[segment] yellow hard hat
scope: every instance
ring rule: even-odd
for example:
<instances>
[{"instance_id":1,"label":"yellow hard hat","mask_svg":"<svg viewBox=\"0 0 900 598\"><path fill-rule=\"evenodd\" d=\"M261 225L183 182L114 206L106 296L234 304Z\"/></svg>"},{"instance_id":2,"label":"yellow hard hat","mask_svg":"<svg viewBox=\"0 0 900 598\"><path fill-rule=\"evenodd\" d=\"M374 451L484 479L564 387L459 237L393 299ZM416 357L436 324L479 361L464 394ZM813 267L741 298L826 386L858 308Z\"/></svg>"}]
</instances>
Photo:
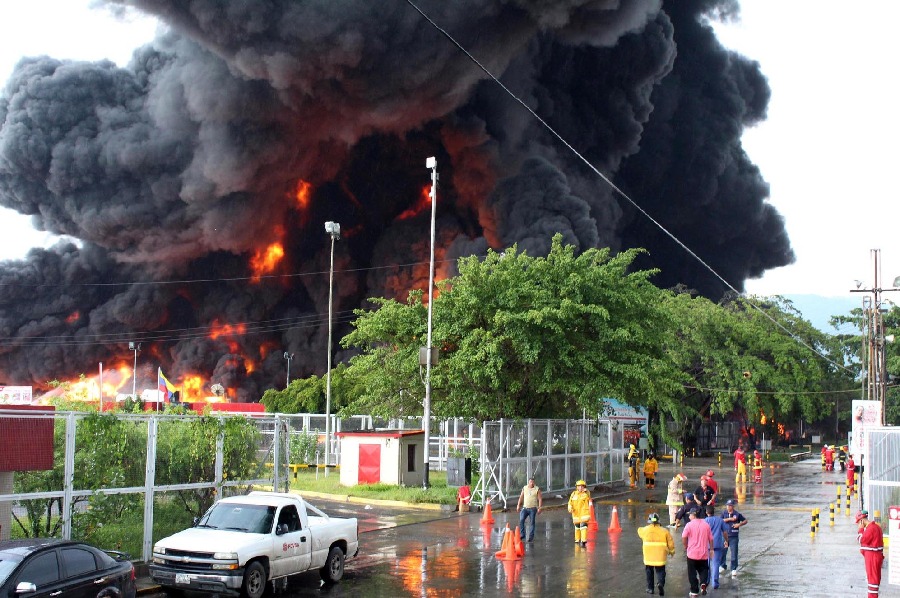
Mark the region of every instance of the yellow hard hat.
<instances>
[{"instance_id":1,"label":"yellow hard hat","mask_svg":"<svg viewBox=\"0 0 900 598\"><path fill-rule=\"evenodd\" d=\"M579 480L576 482L576 486L586 486L586 482L583 480Z\"/></svg>"}]
</instances>

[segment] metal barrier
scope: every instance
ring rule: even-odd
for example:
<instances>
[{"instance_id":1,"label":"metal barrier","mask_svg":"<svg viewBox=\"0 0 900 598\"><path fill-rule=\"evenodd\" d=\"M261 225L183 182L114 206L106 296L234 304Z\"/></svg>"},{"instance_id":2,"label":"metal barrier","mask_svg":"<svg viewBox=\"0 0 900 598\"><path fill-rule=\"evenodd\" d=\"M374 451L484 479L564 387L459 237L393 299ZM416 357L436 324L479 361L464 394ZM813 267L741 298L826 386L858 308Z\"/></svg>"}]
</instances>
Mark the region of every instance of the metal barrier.
<instances>
[{"instance_id":1,"label":"metal barrier","mask_svg":"<svg viewBox=\"0 0 900 598\"><path fill-rule=\"evenodd\" d=\"M863 463L863 475L860 504L870 512L887 513L890 506L900 504L900 448L900 428L866 428L866 446Z\"/></svg>"},{"instance_id":2,"label":"metal barrier","mask_svg":"<svg viewBox=\"0 0 900 598\"><path fill-rule=\"evenodd\" d=\"M543 492L556 492L574 488L576 480L583 479L591 486L625 480L625 450L610 448L622 446L622 432L607 419L593 420L569 420L535 419L514 421L502 419L482 424L481 477L473 495L472 503L479 506L496 501L502 502L505 508L509 497L516 496L532 475Z\"/></svg>"}]
</instances>

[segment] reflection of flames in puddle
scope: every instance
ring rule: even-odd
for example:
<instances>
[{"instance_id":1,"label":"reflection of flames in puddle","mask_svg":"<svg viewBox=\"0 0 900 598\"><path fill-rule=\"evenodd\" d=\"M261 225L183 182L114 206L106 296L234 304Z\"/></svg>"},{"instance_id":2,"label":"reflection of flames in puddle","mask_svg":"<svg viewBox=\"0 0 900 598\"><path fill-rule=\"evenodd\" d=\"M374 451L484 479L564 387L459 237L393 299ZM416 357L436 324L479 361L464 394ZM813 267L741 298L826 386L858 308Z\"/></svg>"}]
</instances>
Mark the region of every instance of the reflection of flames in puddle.
<instances>
[{"instance_id":1,"label":"reflection of flames in puddle","mask_svg":"<svg viewBox=\"0 0 900 598\"><path fill-rule=\"evenodd\" d=\"M468 564L457 549L444 550L437 546L429 550L423 548L422 552L411 552L404 556L399 557L395 563L394 573L402 583L404 588L412 595L424 597L447 598L453 598L466 595L466 591L460 582L466 574ZM450 587L436 586L447 582Z\"/></svg>"}]
</instances>

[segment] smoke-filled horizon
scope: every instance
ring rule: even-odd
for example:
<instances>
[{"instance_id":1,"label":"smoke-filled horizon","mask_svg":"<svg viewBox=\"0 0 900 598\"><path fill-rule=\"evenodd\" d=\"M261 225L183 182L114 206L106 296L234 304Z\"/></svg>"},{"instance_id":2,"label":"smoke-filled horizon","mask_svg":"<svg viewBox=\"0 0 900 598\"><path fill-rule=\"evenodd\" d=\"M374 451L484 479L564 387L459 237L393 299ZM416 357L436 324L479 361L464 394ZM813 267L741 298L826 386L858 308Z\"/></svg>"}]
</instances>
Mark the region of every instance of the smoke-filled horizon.
<instances>
[{"instance_id":1,"label":"smoke-filled horizon","mask_svg":"<svg viewBox=\"0 0 900 598\"><path fill-rule=\"evenodd\" d=\"M137 50L127 68L41 57L22 60L0 96L0 204L32 216L37 228L81 240L31 251L25 260L0 263L0 383L37 385L94 370L97 361L131 361L127 343L90 340L159 333L166 341L146 342L141 359L160 365L173 382L199 375L205 388L218 381L239 401L256 401L266 388L284 386L284 351L292 352L291 378L325 373L330 240L322 224L340 221L344 235L335 245L334 310L343 313L375 296L404 297L410 289L427 287L427 266L394 266L428 261L430 206L423 194L431 179L424 158L436 155L440 174L436 253L443 260L518 244L532 255L544 255L557 231L579 249L647 247L639 267L657 267L657 286L686 285L716 300L725 286L599 179L406 2L355 2L115 0L155 15L169 26L152 43ZM765 118L770 89L757 63L723 49L705 20L737 13L734 0L595 0L444 3L428 0L418 5L589 160L735 287L794 260L782 217L767 203L768 185L740 146L741 131ZM220 279L204 284L127 284L185 279ZM253 322L307 322L249 331ZM340 323L334 331L338 360L347 358L336 342L348 329ZM321 276L265 277L296 272L325 272ZM60 342L29 343L36 337Z\"/></svg>"}]
</instances>

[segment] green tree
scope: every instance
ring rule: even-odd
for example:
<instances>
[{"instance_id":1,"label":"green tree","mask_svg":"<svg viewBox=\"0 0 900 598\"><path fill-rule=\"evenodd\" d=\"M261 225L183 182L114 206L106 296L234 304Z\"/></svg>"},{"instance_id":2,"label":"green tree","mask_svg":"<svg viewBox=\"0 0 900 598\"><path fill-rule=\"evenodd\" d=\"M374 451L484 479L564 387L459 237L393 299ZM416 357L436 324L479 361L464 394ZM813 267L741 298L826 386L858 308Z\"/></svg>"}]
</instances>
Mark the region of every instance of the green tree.
<instances>
[{"instance_id":1,"label":"green tree","mask_svg":"<svg viewBox=\"0 0 900 598\"><path fill-rule=\"evenodd\" d=\"M661 291L648 281L653 271L628 271L639 250L629 250L612 257L609 250L591 249L576 257L574 246L563 246L561 234L555 236L547 258L533 258L513 247L500 254L490 251L483 261L475 256L459 260L459 275L441 283L434 305L433 345L440 348L440 360L433 369L433 414L440 416L461 416L475 418L572 416L598 412L600 396L613 396L635 405L673 395L678 376L663 349L675 323L661 306ZM388 416L420 414L424 390L418 358L419 347L425 345L427 308L421 292L411 292L406 303L373 298L378 307L372 311L358 311L354 329L341 344L363 351L352 359L347 375L357 380L355 395L347 410Z\"/></svg>"},{"instance_id":2,"label":"green tree","mask_svg":"<svg viewBox=\"0 0 900 598\"><path fill-rule=\"evenodd\" d=\"M738 297L727 298L719 304L681 292L670 295L667 305L678 324L678 332L668 349L673 360L689 379L682 397L674 405L681 438L690 447L694 429L701 420L710 416L724 416L737 411L744 414L746 426L755 428L763 419L771 426L781 423L793 423L802 417L808 421L821 419L824 414L833 412L824 399L826 391L839 391L852 386L852 375L844 368L840 344L832 337L816 329L797 312L790 303L780 298L753 301L760 309L751 308L749 300ZM827 359L816 354L812 349L824 354Z\"/></svg>"}]
</instances>

